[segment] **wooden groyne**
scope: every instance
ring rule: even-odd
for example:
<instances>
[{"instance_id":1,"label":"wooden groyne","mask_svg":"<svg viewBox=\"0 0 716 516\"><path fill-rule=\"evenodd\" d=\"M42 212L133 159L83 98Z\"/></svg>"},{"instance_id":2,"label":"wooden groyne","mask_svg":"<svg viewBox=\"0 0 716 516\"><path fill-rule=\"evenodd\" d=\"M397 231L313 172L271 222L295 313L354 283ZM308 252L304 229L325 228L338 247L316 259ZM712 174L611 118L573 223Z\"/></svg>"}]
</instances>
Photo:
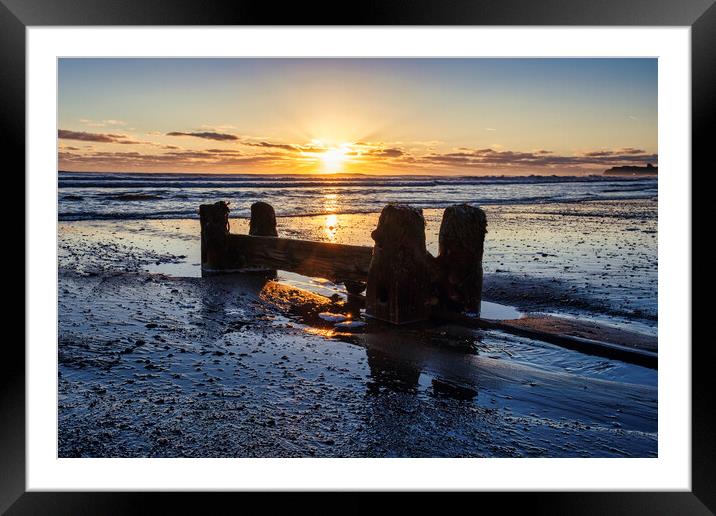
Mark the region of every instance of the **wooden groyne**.
<instances>
[{"instance_id":1,"label":"wooden groyne","mask_svg":"<svg viewBox=\"0 0 716 516\"><path fill-rule=\"evenodd\" d=\"M426 320L435 312L446 310L479 312L482 287L482 256L487 223L482 209L464 204L447 208L440 229L440 255L436 258L427 252L425 238L425 221L421 209L399 204L389 204L382 211L377 227L371 234L375 247L359 246L283 238L278 236L275 213L269 204L261 202L252 204L249 235L230 234L228 220L229 210L227 202L220 202L200 206L201 236L201 264L203 274L279 269L308 276L325 278L337 283L343 283L350 295L356 296L365 290L366 314L371 317L395 324L402 324Z\"/></svg>"}]
</instances>

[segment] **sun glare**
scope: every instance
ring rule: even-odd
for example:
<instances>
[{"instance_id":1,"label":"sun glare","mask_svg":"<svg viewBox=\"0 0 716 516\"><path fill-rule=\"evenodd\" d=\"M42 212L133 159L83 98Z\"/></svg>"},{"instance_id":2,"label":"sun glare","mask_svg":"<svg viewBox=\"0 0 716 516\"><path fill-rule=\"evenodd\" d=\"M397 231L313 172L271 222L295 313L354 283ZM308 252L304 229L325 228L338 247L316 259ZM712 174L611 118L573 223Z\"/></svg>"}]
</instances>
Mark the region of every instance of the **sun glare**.
<instances>
[{"instance_id":1,"label":"sun glare","mask_svg":"<svg viewBox=\"0 0 716 516\"><path fill-rule=\"evenodd\" d=\"M338 147L330 148L323 152L320 157L323 164L323 173L336 173L342 170L344 164L348 158L347 154L350 149L347 143Z\"/></svg>"}]
</instances>

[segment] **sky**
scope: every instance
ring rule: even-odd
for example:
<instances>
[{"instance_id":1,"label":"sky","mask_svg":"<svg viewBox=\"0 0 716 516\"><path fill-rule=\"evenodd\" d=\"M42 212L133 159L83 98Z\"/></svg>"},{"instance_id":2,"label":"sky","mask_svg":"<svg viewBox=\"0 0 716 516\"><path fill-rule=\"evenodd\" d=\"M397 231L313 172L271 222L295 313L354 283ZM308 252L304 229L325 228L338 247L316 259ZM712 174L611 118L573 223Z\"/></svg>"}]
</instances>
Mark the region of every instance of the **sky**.
<instances>
[{"instance_id":1,"label":"sky","mask_svg":"<svg viewBox=\"0 0 716 516\"><path fill-rule=\"evenodd\" d=\"M342 173L459 175L600 173L611 166L657 164L657 60L629 58L607 59L487 59L483 58L369 59L280 58L110 59L61 58L58 63L58 164L61 171L125 172L299 173L322 174Z\"/></svg>"}]
</instances>

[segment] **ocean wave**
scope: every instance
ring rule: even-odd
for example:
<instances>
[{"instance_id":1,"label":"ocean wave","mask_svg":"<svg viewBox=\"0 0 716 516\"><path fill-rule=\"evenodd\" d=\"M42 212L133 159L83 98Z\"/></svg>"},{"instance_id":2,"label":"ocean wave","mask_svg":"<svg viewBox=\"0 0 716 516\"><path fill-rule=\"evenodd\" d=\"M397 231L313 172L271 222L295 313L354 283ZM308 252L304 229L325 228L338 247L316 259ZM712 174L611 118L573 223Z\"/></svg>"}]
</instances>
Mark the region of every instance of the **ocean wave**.
<instances>
[{"instance_id":1,"label":"ocean wave","mask_svg":"<svg viewBox=\"0 0 716 516\"><path fill-rule=\"evenodd\" d=\"M206 175L189 177L153 176L142 175L137 177L121 176L111 176L96 174L85 176L79 176L62 173L59 177L58 185L60 189L69 188L143 188L198 189L253 188L258 189L315 188L332 187L336 188L359 187L397 188L412 187L461 186L500 184L500 185L521 184L595 183L604 182L638 182L657 181L652 178L629 178L598 176L459 176L452 177L394 176L379 177L373 176L350 177L304 176L250 177L245 175L220 177Z\"/></svg>"},{"instance_id":2,"label":"ocean wave","mask_svg":"<svg viewBox=\"0 0 716 516\"><path fill-rule=\"evenodd\" d=\"M93 211L71 212L58 212L58 221L102 220L141 220L164 219L175 219L198 218L198 206L196 210L174 210L146 212L110 211Z\"/></svg>"},{"instance_id":3,"label":"ocean wave","mask_svg":"<svg viewBox=\"0 0 716 516\"><path fill-rule=\"evenodd\" d=\"M115 174L109 175L60 173L58 220L102 220L196 218L199 205L222 200L230 202L233 217L247 217L251 203L259 200L273 204L279 216L287 217L379 212L385 204L392 202L408 204L424 208L442 208L457 203L469 203L477 205L569 203L594 200L655 198L658 183L652 178L621 178L593 176L458 177L454 178L413 176L407 178L362 176L327 179L321 176L300 177L294 176L234 176L219 180L214 176L170 176Z\"/></svg>"},{"instance_id":4,"label":"ocean wave","mask_svg":"<svg viewBox=\"0 0 716 516\"><path fill-rule=\"evenodd\" d=\"M164 197L156 194L134 193L122 193L118 194L105 195L105 198L110 200L129 201L137 201L156 200L161 199Z\"/></svg>"},{"instance_id":5,"label":"ocean wave","mask_svg":"<svg viewBox=\"0 0 716 516\"><path fill-rule=\"evenodd\" d=\"M135 212L123 210L119 211L74 211L58 212L58 221L105 220L144 220L167 219L199 219L197 204L196 208L181 210L150 210ZM587 198L561 199L553 198L528 198L505 201L493 200L487 200L483 202L475 202L467 200L454 200L432 201L421 200L410 202L410 205L423 209L443 209L458 203L466 203L478 206L521 205L577 204L595 199L591 196ZM355 207L340 209L313 210L300 207L292 209L281 209L280 205L275 204L277 217L307 217L331 215L345 215L379 213L386 203L368 203L362 208ZM250 218L250 205L238 208L230 204L231 208L230 218ZM574 214L570 212L543 212L547 214ZM628 200L642 199L656 200L649 196L634 198ZM591 214L584 215L595 216Z\"/></svg>"}]
</instances>

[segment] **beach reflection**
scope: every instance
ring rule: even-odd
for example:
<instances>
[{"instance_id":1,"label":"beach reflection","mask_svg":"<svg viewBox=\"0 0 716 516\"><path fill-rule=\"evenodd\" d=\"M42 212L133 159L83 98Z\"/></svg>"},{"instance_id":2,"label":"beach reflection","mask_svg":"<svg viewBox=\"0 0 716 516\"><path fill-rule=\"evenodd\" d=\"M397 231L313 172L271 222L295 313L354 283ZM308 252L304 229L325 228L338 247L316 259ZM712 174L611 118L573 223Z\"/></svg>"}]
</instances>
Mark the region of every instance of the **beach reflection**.
<instances>
[{"instance_id":1,"label":"beach reflection","mask_svg":"<svg viewBox=\"0 0 716 516\"><path fill-rule=\"evenodd\" d=\"M473 345L475 337L474 332L462 328L452 327L443 327L436 329L420 327L410 328L393 328L371 321L365 333L350 336L350 342L359 345L365 349L370 378L366 385L368 394L379 394L392 392L407 393L445 397L466 400L476 400L478 393L478 388L481 381Z\"/></svg>"},{"instance_id":2,"label":"beach reflection","mask_svg":"<svg viewBox=\"0 0 716 516\"><path fill-rule=\"evenodd\" d=\"M338 217L334 214L326 215L324 227L325 236L330 242L334 242L336 239L336 233L338 226Z\"/></svg>"},{"instance_id":3,"label":"beach reflection","mask_svg":"<svg viewBox=\"0 0 716 516\"><path fill-rule=\"evenodd\" d=\"M332 213L338 211L338 209L340 204L339 199L339 195L336 193L328 193L323 196L324 203L323 201L323 207L326 212Z\"/></svg>"},{"instance_id":4,"label":"beach reflection","mask_svg":"<svg viewBox=\"0 0 716 516\"><path fill-rule=\"evenodd\" d=\"M324 227L324 235L327 240L331 242L336 242L336 234L338 226L338 216L334 213L338 211L340 203L339 197L337 193L326 193L323 198L323 210L329 214L325 216Z\"/></svg>"},{"instance_id":5,"label":"beach reflection","mask_svg":"<svg viewBox=\"0 0 716 516\"><path fill-rule=\"evenodd\" d=\"M366 354L369 367L371 380L367 384L368 392L372 394L378 394L384 389L392 390L402 392L416 393L418 389L419 378L421 372L420 368L413 365L398 357L374 348L366 348Z\"/></svg>"}]
</instances>

